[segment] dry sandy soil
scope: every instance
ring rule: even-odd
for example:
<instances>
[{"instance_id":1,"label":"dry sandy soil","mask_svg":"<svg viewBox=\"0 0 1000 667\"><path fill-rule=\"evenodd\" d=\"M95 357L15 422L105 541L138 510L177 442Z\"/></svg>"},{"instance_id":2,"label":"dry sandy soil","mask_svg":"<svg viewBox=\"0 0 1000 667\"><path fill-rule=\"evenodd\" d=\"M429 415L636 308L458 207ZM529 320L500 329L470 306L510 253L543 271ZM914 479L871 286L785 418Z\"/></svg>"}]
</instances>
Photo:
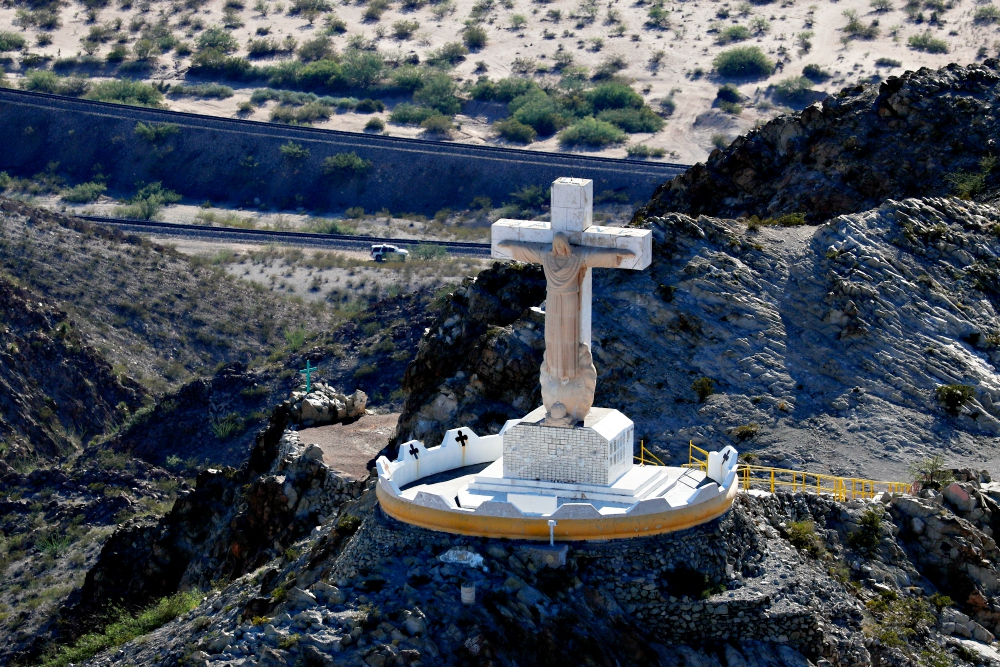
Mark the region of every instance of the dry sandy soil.
<instances>
[{"instance_id":1,"label":"dry sandy soil","mask_svg":"<svg viewBox=\"0 0 1000 667\"><path fill-rule=\"evenodd\" d=\"M324 461L330 468L343 474L352 479L363 479L368 473L367 464L388 442L394 434L399 413L365 415L352 422L303 429L299 434L304 444L315 444L320 446L324 453Z\"/></svg>"},{"instance_id":2,"label":"dry sandy soil","mask_svg":"<svg viewBox=\"0 0 1000 667\"><path fill-rule=\"evenodd\" d=\"M646 26L651 0L590 2L596 18L588 24L577 20L587 2L572 0L495 0L484 24L490 41L453 70L454 77L464 84L473 83L482 71L494 79L511 75L518 59L550 70L557 50L573 54L573 64L593 69L610 58L621 57L628 65L620 74L630 78L655 109L668 96L676 102L676 110L663 130L654 135L633 134L629 141L666 149L668 159L689 163L704 159L714 144L730 139L783 110L768 94L768 87L800 72L806 63L817 64L833 76L815 90L828 93L863 79L887 76L923 66L938 67L951 62L968 63L997 54L997 23L976 23L974 11L992 3L979 0L920 0L921 22L904 12L903 0L887 0L888 10L875 11L868 0L845 0L811 4L804 0L788 0L756 5L733 0L665 1L669 28ZM359 35L374 41L383 53L416 54L422 59L445 43L460 41L464 23L478 0L440 0L410 10L393 1L378 21L363 20L366 4L341 0L333 10L346 24L346 32L333 36L334 45L342 52ZM211 0L196 12L162 0L145 0L125 9L111 4L90 23L82 5L68 2L61 11L62 27L52 32L26 29L31 52L54 58L81 53L81 39L92 26L122 18L122 34L135 41L127 26L137 18L153 23L166 15L177 36L191 43L202 29L221 23L225 0ZM736 82L746 101L738 116L714 108L716 91L723 81L712 74L712 61L721 51L739 45L757 45L779 63L779 69L768 79ZM275 39L293 38L300 44L323 32L325 15L320 15L312 26L302 14L288 15L290 3L237 1L245 7L235 11L244 25L231 31L242 46L264 29ZM461 125L454 139L470 143L504 143L493 137L489 124L503 113L503 105L471 102L455 121ZM226 100L168 99L169 108L225 116L236 115L238 103L247 101L254 87L245 87ZM173 84L183 82L190 58L171 53L160 57L154 68L138 75ZM854 10L865 27L877 20L878 37L843 41L848 10ZM360 132L372 115L341 113L316 126ZM907 39L928 31L948 44L949 52L934 54L910 49ZM749 40L737 44L719 45L721 30L737 24L757 31ZM392 25L399 20L416 21L420 25L408 39L394 39ZM0 30L22 30L14 24L16 8L11 3L0 9ZM418 136L420 129L386 124L389 135ZM554 137L531 144L529 150L561 150ZM271 101L248 116L258 120L269 120ZM625 145L617 145L598 152L611 157L625 157ZM804 50L796 36L812 31L810 50ZM557 81L554 74L534 72L539 83ZM102 45L95 55L105 56L114 41ZM38 36L49 35L51 44L37 46ZM900 62L899 66L875 64L880 58ZM939 21L928 23L936 7Z\"/></svg>"}]
</instances>

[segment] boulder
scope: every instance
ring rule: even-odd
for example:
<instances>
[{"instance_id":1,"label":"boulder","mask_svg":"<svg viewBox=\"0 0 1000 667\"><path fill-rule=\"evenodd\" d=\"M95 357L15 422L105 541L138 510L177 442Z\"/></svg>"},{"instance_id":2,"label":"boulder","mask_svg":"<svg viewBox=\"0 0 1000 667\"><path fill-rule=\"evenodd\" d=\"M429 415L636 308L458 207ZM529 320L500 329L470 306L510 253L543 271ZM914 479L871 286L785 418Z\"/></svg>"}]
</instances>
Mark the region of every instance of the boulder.
<instances>
[{"instance_id":1,"label":"boulder","mask_svg":"<svg viewBox=\"0 0 1000 667\"><path fill-rule=\"evenodd\" d=\"M946 500L957 510L964 513L973 510L976 506L976 500L967 488L968 483L954 482L944 489L943 494Z\"/></svg>"},{"instance_id":2,"label":"boulder","mask_svg":"<svg viewBox=\"0 0 1000 667\"><path fill-rule=\"evenodd\" d=\"M293 605L298 607L315 606L318 602L316 597L313 593L294 586L287 594L287 600Z\"/></svg>"},{"instance_id":3,"label":"boulder","mask_svg":"<svg viewBox=\"0 0 1000 667\"><path fill-rule=\"evenodd\" d=\"M343 604L346 600L346 595L338 588L325 582L320 581L313 584L310 589L317 597L329 605L336 605Z\"/></svg>"}]
</instances>

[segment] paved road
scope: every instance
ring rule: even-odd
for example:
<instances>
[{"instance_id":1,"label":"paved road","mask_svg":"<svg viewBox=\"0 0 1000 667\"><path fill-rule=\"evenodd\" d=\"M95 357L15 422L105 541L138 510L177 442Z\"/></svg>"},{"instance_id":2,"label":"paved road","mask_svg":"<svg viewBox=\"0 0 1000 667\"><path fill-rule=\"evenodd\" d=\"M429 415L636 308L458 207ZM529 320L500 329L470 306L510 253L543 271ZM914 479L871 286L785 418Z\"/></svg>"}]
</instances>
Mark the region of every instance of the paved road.
<instances>
[{"instance_id":1,"label":"paved road","mask_svg":"<svg viewBox=\"0 0 1000 667\"><path fill-rule=\"evenodd\" d=\"M144 234L166 235L213 240L227 242L300 245L340 249L368 250L373 243L389 243L399 246L410 247L429 243L442 246L452 254L484 257L490 255L490 244L448 241L436 241L300 232L290 232L234 228L178 223L172 223L80 215L76 217L99 224L111 226L123 231Z\"/></svg>"}]
</instances>

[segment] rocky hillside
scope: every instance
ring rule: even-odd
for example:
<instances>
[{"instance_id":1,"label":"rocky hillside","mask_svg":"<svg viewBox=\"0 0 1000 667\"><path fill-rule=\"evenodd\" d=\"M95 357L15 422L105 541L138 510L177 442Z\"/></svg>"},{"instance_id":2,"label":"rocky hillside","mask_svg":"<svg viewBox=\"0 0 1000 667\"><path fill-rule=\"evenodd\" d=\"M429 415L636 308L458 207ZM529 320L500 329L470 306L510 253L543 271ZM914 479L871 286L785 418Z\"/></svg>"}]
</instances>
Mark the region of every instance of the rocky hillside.
<instances>
[{"instance_id":1,"label":"rocky hillside","mask_svg":"<svg viewBox=\"0 0 1000 667\"><path fill-rule=\"evenodd\" d=\"M147 392L127 376L116 374L109 363L92 347L67 313L46 305L40 297L19 286L0 273L0 473L10 471L9 465L21 466L38 457L51 458L66 454L127 418L129 412L140 407Z\"/></svg>"},{"instance_id":2,"label":"rocky hillside","mask_svg":"<svg viewBox=\"0 0 1000 667\"><path fill-rule=\"evenodd\" d=\"M47 302L68 313L85 336L121 374L127 374L157 392L175 388L195 375L206 376L226 362L262 359L274 351L331 325L330 317L323 308L312 309L241 280L230 278L223 270L198 264L168 248L155 246L137 236L127 235L5 198L0 203L0 269Z\"/></svg>"},{"instance_id":3,"label":"rocky hillside","mask_svg":"<svg viewBox=\"0 0 1000 667\"><path fill-rule=\"evenodd\" d=\"M77 607L66 610L48 664L117 665L368 665L614 665L839 667L1000 664L1000 655L989 646L1000 627L996 612L1000 553L990 535L1000 514L999 492L984 472L955 471L962 480L940 492L840 503L806 494L740 495L732 511L716 521L678 534L610 543L571 543L566 567L546 568L530 545L441 534L402 525L380 513L370 483L345 484L329 471L313 447L303 447L292 431L280 431L288 416L282 407L259 438L250 462L239 470L208 471L161 522L126 525L115 533L88 574ZM136 642L108 639L110 650L94 652L104 634L77 642L72 629L116 600L134 609L180 589L173 609ZM475 586L475 604L459 604L462 587Z\"/></svg>"},{"instance_id":4,"label":"rocky hillside","mask_svg":"<svg viewBox=\"0 0 1000 667\"><path fill-rule=\"evenodd\" d=\"M1000 89L1000 61L993 59L966 68L953 64L936 71L925 68L889 78L879 85L862 85L842 91L796 115L782 116L736 139L726 150L714 150L708 160L658 188L651 202L637 214L637 219L673 212L729 218L756 216L765 219L801 212L812 222L822 222L838 214L859 212L879 206L887 198L940 196L953 193L971 197L996 188L995 159L1000 122L996 102Z\"/></svg>"},{"instance_id":5,"label":"rocky hillside","mask_svg":"<svg viewBox=\"0 0 1000 667\"><path fill-rule=\"evenodd\" d=\"M1000 378L996 371L1000 329L997 313L1000 211L990 206L952 199L891 200L871 211L841 216L820 227L750 227L743 221L671 214L646 219L654 234L654 262L645 272L595 270L594 307L594 355L599 374L596 404L620 408L637 423L636 437L686 463L688 441L715 449L731 443L782 466L860 476L904 478L908 463L938 453L957 463L986 467L1000 459L996 437L1000 430ZM462 423L480 432L495 431L505 418L519 416L538 403L537 372L542 346L542 323L526 308L541 301L538 273L497 266L459 289L428 335L406 380L413 391L400 422L399 443L414 436L434 443L445 429ZM497 294L511 296L504 312L475 306L497 302ZM692 385L700 378L707 389L700 397Z\"/></svg>"}]
</instances>

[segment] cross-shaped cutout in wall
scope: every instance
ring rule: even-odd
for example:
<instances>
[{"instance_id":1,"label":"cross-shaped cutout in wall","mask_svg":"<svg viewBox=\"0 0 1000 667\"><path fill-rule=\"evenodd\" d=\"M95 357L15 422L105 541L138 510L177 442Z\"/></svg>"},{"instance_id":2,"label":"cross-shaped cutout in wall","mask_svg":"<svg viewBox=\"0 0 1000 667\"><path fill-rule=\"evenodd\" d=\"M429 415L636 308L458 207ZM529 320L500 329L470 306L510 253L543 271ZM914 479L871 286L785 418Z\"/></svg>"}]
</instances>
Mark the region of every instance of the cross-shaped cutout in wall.
<instances>
[{"instance_id":1,"label":"cross-shaped cutout in wall","mask_svg":"<svg viewBox=\"0 0 1000 667\"><path fill-rule=\"evenodd\" d=\"M469 438L467 435L463 434L463 432L459 429L458 434L455 438L456 442L460 442L462 447L465 447Z\"/></svg>"},{"instance_id":2,"label":"cross-shaped cutout in wall","mask_svg":"<svg viewBox=\"0 0 1000 667\"><path fill-rule=\"evenodd\" d=\"M729 450L725 451L722 459L724 463L728 462L728 460L730 456L730 452L728 451Z\"/></svg>"},{"instance_id":3,"label":"cross-shaped cutout in wall","mask_svg":"<svg viewBox=\"0 0 1000 667\"><path fill-rule=\"evenodd\" d=\"M409 453L413 456L414 459L419 459L418 452L420 451L412 444L411 444L409 449Z\"/></svg>"}]
</instances>

